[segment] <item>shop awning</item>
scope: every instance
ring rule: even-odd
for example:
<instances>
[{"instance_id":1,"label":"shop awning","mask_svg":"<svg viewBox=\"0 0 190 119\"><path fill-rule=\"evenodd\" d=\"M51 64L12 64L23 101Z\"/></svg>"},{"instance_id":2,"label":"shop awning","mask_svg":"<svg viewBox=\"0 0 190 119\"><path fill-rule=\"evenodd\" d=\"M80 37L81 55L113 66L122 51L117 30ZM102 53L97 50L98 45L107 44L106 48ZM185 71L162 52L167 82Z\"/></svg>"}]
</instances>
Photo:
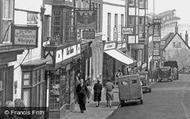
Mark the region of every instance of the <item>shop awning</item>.
<instances>
[{"instance_id":1,"label":"shop awning","mask_svg":"<svg viewBox=\"0 0 190 119\"><path fill-rule=\"evenodd\" d=\"M128 65L134 63L134 60L122 52L116 49L111 49L113 50L108 50L104 51L104 52L117 60L123 63Z\"/></svg>"}]
</instances>

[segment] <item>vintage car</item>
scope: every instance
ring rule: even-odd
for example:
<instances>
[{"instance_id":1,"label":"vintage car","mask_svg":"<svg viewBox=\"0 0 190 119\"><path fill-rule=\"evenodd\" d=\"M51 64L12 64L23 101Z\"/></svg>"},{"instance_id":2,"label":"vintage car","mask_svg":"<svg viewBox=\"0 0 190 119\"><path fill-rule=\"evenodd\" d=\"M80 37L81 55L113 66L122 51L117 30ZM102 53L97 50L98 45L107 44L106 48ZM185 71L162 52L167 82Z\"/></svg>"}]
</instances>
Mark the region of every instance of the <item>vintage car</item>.
<instances>
[{"instance_id":1,"label":"vintage car","mask_svg":"<svg viewBox=\"0 0 190 119\"><path fill-rule=\"evenodd\" d=\"M139 73L141 82L142 82L142 89L143 93L151 92L150 82L148 78L148 72L147 71L143 71Z\"/></svg>"},{"instance_id":2,"label":"vintage car","mask_svg":"<svg viewBox=\"0 0 190 119\"><path fill-rule=\"evenodd\" d=\"M125 103L136 102L140 102L138 103L143 104L143 96L142 87L140 79L139 74L135 74L133 75L126 75L119 77L118 83L119 93L119 98L121 107L124 106Z\"/></svg>"},{"instance_id":3,"label":"vintage car","mask_svg":"<svg viewBox=\"0 0 190 119\"><path fill-rule=\"evenodd\" d=\"M159 68L158 73L158 82L165 81L171 81L172 83L173 79L171 69L170 67L164 67L166 66Z\"/></svg>"}]
</instances>

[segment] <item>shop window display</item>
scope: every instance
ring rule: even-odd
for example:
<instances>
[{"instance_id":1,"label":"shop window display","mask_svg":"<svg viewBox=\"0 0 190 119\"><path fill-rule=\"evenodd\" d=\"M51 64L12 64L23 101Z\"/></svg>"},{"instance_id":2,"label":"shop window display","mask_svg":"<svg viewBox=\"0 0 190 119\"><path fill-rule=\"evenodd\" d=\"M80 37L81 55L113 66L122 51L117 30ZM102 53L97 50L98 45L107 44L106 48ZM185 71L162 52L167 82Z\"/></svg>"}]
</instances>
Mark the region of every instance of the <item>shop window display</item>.
<instances>
[{"instance_id":1,"label":"shop window display","mask_svg":"<svg viewBox=\"0 0 190 119\"><path fill-rule=\"evenodd\" d=\"M66 90L70 89L66 86L67 81L66 78L66 74L63 69L59 69L55 72L50 73L50 101L49 99L50 106L49 104L50 109L60 109L60 107L62 107L65 103L66 105L66 96L68 91Z\"/></svg>"}]
</instances>

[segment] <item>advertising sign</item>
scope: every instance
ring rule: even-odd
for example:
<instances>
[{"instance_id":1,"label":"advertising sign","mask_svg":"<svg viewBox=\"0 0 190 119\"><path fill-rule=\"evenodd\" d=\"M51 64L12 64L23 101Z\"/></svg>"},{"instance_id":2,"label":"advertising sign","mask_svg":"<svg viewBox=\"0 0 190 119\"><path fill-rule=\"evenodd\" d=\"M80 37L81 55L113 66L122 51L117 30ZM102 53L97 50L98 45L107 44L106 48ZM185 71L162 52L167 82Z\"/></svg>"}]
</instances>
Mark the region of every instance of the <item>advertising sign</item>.
<instances>
[{"instance_id":1,"label":"advertising sign","mask_svg":"<svg viewBox=\"0 0 190 119\"><path fill-rule=\"evenodd\" d=\"M153 49L159 50L160 48L160 42L153 42Z\"/></svg>"},{"instance_id":2,"label":"advertising sign","mask_svg":"<svg viewBox=\"0 0 190 119\"><path fill-rule=\"evenodd\" d=\"M153 60L160 60L160 56L153 56Z\"/></svg>"},{"instance_id":3,"label":"advertising sign","mask_svg":"<svg viewBox=\"0 0 190 119\"><path fill-rule=\"evenodd\" d=\"M77 28L80 29L96 29L96 18L97 14L96 10L76 10L77 24Z\"/></svg>"},{"instance_id":4,"label":"advertising sign","mask_svg":"<svg viewBox=\"0 0 190 119\"><path fill-rule=\"evenodd\" d=\"M153 41L158 42L162 41L161 40L161 37L153 37Z\"/></svg>"},{"instance_id":5,"label":"advertising sign","mask_svg":"<svg viewBox=\"0 0 190 119\"><path fill-rule=\"evenodd\" d=\"M107 43L106 45L105 43L104 50L106 50L112 49L116 48L116 43Z\"/></svg>"},{"instance_id":6,"label":"advertising sign","mask_svg":"<svg viewBox=\"0 0 190 119\"><path fill-rule=\"evenodd\" d=\"M154 49L153 52L153 56L159 56L160 54L159 49Z\"/></svg>"},{"instance_id":7,"label":"advertising sign","mask_svg":"<svg viewBox=\"0 0 190 119\"><path fill-rule=\"evenodd\" d=\"M130 35L134 34L134 28L132 27L122 27L121 30L122 35Z\"/></svg>"},{"instance_id":8,"label":"advertising sign","mask_svg":"<svg viewBox=\"0 0 190 119\"><path fill-rule=\"evenodd\" d=\"M37 47L38 39L38 27L34 26L36 27L32 26L14 26L12 33L12 37L13 35L12 39L13 45L23 46L30 47L28 46L33 47Z\"/></svg>"},{"instance_id":9,"label":"advertising sign","mask_svg":"<svg viewBox=\"0 0 190 119\"><path fill-rule=\"evenodd\" d=\"M82 39L95 39L95 31L84 30L82 33Z\"/></svg>"}]
</instances>

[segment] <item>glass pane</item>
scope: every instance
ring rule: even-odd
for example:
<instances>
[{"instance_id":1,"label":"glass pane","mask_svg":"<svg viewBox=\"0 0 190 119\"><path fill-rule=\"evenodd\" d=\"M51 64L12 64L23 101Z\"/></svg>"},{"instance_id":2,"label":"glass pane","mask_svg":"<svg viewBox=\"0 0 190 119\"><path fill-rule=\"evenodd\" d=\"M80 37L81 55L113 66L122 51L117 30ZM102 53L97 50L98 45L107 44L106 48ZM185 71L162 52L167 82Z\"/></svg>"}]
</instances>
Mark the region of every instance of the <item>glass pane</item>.
<instances>
[{"instance_id":1,"label":"glass pane","mask_svg":"<svg viewBox=\"0 0 190 119\"><path fill-rule=\"evenodd\" d=\"M28 72L24 72L23 77L23 79L30 79L30 73Z\"/></svg>"},{"instance_id":2,"label":"glass pane","mask_svg":"<svg viewBox=\"0 0 190 119\"><path fill-rule=\"evenodd\" d=\"M24 80L23 85L25 86L30 85L30 80Z\"/></svg>"},{"instance_id":3,"label":"glass pane","mask_svg":"<svg viewBox=\"0 0 190 119\"><path fill-rule=\"evenodd\" d=\"M29 107L30 105L30 90L29 89L25 90L27 89L23 90L23 100L26 107Z\"/></svg>"}]
</instances>

